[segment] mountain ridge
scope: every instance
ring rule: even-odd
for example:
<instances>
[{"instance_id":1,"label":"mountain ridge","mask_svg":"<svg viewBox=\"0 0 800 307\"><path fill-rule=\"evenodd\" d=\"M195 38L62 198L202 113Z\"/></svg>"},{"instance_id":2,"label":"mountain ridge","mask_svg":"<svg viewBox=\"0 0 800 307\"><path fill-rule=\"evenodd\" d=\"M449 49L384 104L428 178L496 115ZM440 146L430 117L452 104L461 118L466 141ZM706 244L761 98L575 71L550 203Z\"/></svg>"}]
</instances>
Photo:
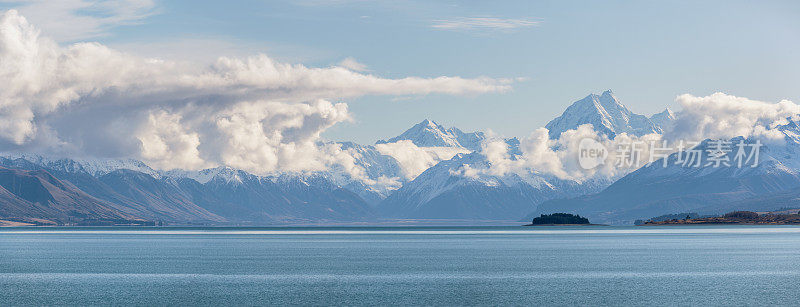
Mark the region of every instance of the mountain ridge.
<instances>
[{"instance_id":1,"label":"mountain ridge","mask_svg":"<svg viewBox=\"0 0 800 307\"><path fill-rule=\"evenodd\" d=\"M403 140L409 140L416 145L422 147L459 147L474 151L480 150L481 141L485 139L484 132L474 132L466 133L455 127L447 128L431 120L426 119L408 129L398 136L385 140L380 140L375 143L377 144L394 143Z\"/></svg>"},{"instance_id":2,"label":"mountain ridge","mask_svg":"<svg viewBox=\"0 0 800 307\"><path fill-rule=\"evenodd\" d=\"M757 199L773 197L791 200L791 195L783 195L787 192L800 188L800 144L792 140L796 130L785 131L785 145L765 145L760 150L760 160L756 167L745 166L740 169L738 164L731 163L727 166L708 165L709 147L713 140L707 139L692 149L700 151L700 167L679 163L679 155L685 153L674 153L665 158L667 167L663 167L665 160L661 159L637 169L618 180L599 193L586 195L575 198L546 201L531 216L541 213L556 212L580 213L604 223L619 224L632 224L637 219L679 212L697 212L701 214L719 214L736 210L751 210L760 211L778 208ZM735 161L735 151L726 153L727 161ZM728 140L735 145L738 141L754 142L740 137Z\"/></svg>"},{"instance_id":3,"label":"mountain ridge","mask_svg":"<svg viewBox=\"0 0 800 307\"><path fill-rule=\"evenodd\" d=\"M760 198L775 199L784 205L800 197L800 124L790 117L784 124L771 128L782 133L787 146L766 146L765 164L751 170L721 170L670 168L662 170L648 164L614 181L602 177L583 179L563 179L536 169L516 169L512 172L494 172L483 146L486 136L481 132L466 133L455 127L447 128L431 120L423 120L397 136L368 145L346 142L326 142L350 154L359 173L336 165L326 171L304 172L281 172L261 176L224 166L198 170L154 170L141 161L126 159L63 158L29 153L0 155L0 166L7 168L6 177L30 183L36 198L10 186L0 192L0 219L11 214L34 214L21 208L40 208L40 204L51 202L61 209L44 214L57 224L92 219L70 216L68 204L98 217L113 220L162 221L167 223L249 225L300 223L370 223L384 219L465 220L516 220L529 213L574 212L604 223L629 223L635 219L678 212L713 212L730 209L758 209ZM575 102L548 124L551 140L565 130L589 123L611 138L621 133L639 135L662 132L673 124L679 115L668 108L649 117L633 113L608 90L599 95L591 94ZM459 149L462 153L432 160L420 174L407 177L403 166L390 147L379 149L381 144L392 144L410 147L408 141L429 155L431 148ZM523 145L518 138L507 138L505 155L512 161L523 158ZM63 195L72 195L81 202L71 201ZM717 185L709 184L710 179L717 179Z\"/></svg>"}]
</instances>

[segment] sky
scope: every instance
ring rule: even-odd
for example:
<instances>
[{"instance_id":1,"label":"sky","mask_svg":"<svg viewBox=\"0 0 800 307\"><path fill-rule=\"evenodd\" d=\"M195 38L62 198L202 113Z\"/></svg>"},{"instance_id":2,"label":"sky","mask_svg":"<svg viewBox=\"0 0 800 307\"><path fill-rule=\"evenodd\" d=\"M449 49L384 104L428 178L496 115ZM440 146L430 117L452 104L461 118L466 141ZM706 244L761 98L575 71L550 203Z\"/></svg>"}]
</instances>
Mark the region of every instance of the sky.
<instances>
[{"instance_id":1,"label":"sky","mask_svg":"<svg viewBox=\"0 0 800 307\"><path fill-rule=\"evenodd\" d=\"M680 110L676 98L684 93L702 97L719 92L760 101L775 102L782 100L800 101L800 1L362 1L334 0L280 1L198 1L114 0L16 1L0 0L0 9L13 9L65 51L74 43L95 42L126 54L169 61L215 63L220 55L239 59L263 53L275 62L301 65L303 69L343 67L356 74L353 83L366 75L386 84L379 88L353 88L324 95L301 95L310 99L326 98L330 105L307 104L326 115L345 104L349 115L322 124L314 132L330 140L370 143L397 135L425 118L467 131L488 129L502 136L525 136L558 115L576 99L609 89L634 112L650 115L669 107ZM417 85L390 82L409 77L423 78ZM180 144L193 144L192 133L178 135ZM173 115L150 112L151 123ZM462 78L443 87L441 76ZM39 117L42 107L30 111ZM256 92L244 98L256 100ZM292 100L301 96L274 98ZM58 118L48 122L58 127ZM224 67L233 70L237 62ZM23 133L10 139L26 137Z\"/></svg>"}]
</instances>

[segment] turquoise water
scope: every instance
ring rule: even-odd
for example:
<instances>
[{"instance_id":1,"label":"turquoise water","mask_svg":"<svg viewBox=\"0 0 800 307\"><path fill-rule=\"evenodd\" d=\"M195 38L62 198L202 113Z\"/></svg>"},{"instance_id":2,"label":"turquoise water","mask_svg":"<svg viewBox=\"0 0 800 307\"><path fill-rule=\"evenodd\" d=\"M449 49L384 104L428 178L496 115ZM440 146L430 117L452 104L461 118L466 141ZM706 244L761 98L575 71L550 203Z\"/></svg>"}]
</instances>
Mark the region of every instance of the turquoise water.
<instances>
[{"instance_id":1,"label":"turquoise water","mask_svg":"<svg viewBox=\"0 0 800 307\"><path fill-rule=\"evenodd\" d=\"M795 305L800 299L800 226L746 226L700 227L678 226L674 227L567 227L341 228L0 228L0 305L289 305L521 305L540 304L573 305L637 305L646 304L711 305Z\"/></svg>"}]
</instances>

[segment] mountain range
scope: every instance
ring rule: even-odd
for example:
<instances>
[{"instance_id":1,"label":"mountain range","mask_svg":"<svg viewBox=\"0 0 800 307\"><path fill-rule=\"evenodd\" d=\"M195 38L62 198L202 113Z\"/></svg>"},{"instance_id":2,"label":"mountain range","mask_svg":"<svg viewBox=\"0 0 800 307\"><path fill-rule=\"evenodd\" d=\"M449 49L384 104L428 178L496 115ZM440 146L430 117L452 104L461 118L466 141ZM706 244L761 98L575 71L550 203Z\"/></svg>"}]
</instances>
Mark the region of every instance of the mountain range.
<instances>
[{"instance_id":1,"label":"mountain range","mask_svg":"<svg viewBox=\"0 0 800 307\"><path fill-rule=\"evenodd\" d=\"M755 141L739 137L728 140L734 149L723 156L728 165L722 164L718 166L709 159L719 140L705 140L692 149L700 153L698 164L686 163L686 152L676 152L663 159L655 161L619 179L601 192L568 199L561 199L544 202L528 218L536 216L541 213L570 212L585 215L600 223L619 224L631 224L638 219L680 212L696 212L702 215L717 214L739 210L762 211L771 211L783 208L792 208L800 206L800 138L800 124L788 117L788 123L774 128L784 134L783 143L765 144L759 147L758 162L741 166L736 163L736 143L751 144Z\"/></svg>"},{"instance_id":2,"label":"mountain range","mask_svg":"<svg viewBox=\"0 0 800 307\"><path fill-rule=\"evenodd\" d=\"M413 220L438 221L514 221L529 215L558 212L578 213L597 223L628 224L657 215L681 212L718 213L735 209L753 210L793 205L800 196L799 127L795 121L776 128L785 134L786 146L767 145L759 167L745 169L723 168L687 168L675 163L677 152L667 158L668 167L661 167L658 160L614 181L606 178L565 179L537 170L499 174L473 171L492 167L483 147L487 137L483 132L467 132L426 119L397 136L368 145L346 142L335 143L354 157L354 164L364 169L364 176L355 176L336 166L327 171L304 173L282 173L260 176L227 167L198 170L156 170L134 159L99 159L54 157L29 153L5 153L0 158L0 220L51 225L165 224L243 225L370 223ZM563 132L587 124L612 139L622 133L637 135L661 133L673 124L677 114L668 109L649 117L632 112L617 99L610 90L598 95L592 94L575 102L546 126L550 139L557 139ZM386 150L387 146L409 142L423 151L450 153L432 155L432 165L419 173L410 173L401 161ZM504 139L511 161L521 158L520 142L517 138ZM768 205L760 199L773 199ZM699 147L706 149L709 139Z\"/></svg>"},{"instance_id":3,"label":"mountain range","mask_svg":"<svg viewBox=\"0 0 800 307\"><path fill-rule=\"evenodd\" d=\"M0 159L4 171L0 186L0 194L9 195L0 212L3 219L24 222L63 224L110 220L149 221L171 224L227 224L246 225L349 221L356 221L374 217L371 208L362 198L319 175L285 175L262 177L224 167L177 175L175 171L161 173L146 169L136 170L122 168L105 172L91 173L83 162L67 159L49 160L40 156L35 163L22 157L6 157ZM28 203L52 209L34 211L22 209L30 207ZM29 202L10 206L5 203L20 199Z\"/></svg>"}]
</instances>

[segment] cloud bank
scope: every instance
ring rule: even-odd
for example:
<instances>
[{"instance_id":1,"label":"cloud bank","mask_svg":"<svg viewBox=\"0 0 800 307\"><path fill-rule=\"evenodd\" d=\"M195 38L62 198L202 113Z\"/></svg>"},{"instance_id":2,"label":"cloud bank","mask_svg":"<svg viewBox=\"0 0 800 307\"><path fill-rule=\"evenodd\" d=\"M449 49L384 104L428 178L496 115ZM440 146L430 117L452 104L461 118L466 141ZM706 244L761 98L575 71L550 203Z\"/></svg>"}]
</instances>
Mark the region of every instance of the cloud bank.
<instances>
[{"instance_id":1,"label":"cloud bank","mask_svg":"<svg viewBox=\"0 0 800 307\"><path fill-rule=\"evenodd\" d=\"M708 96L701 97L685 94L678 96L675 100L682 106L682 111L678 113L676 123L671 131L665 132L665 136L671 140L683 139L702 140L706 138L721 139L728 139L738 136L748 137L752 136L764 138L766 140L783 139L783 134L776 130L771 130L777 125L784 124L787 118L800 115L800 105L787 100L783 100L777 103L771 103L719 93L715 93Z\"/></svg>"},{"instance_id":2,"label":"cloud bank","mask_svg":"<svg viewBox=\"0 0 800 307\"><path fill-rule=\"evenodd\" d=\"M510 80L483 78L440 77L432 78L411 77L390 79L362 73L343 67L315 68L297 64L280 63L263 54L245 58L222 57L210 64L166 61L133 56L96 43L79 43L64 47L45 37L15 10L0 15L0 92L0 151L44 151L112 158L125 157L139 158L155 167L165 169L176 168L195 169L219 165L226 165L259 174L281 171L308 171L321 170L332 164L345 163L352 159L336 145L322 145L319 134L337 123L352 119L345 103L331 101L368 95L424 95L433 93L467 95L510 90Z\"/></svg>"}]
</instances>

